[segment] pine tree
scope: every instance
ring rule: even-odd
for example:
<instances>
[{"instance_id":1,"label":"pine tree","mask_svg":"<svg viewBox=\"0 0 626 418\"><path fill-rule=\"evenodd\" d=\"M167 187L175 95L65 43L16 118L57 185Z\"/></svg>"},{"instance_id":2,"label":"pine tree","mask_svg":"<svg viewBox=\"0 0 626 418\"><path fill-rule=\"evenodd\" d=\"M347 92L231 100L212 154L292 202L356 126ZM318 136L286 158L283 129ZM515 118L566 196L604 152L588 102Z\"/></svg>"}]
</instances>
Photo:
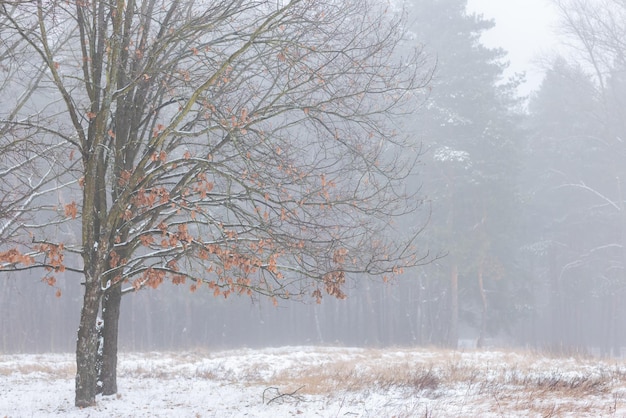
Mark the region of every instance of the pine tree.
<instances>
[{"instance_id":1,"label":"pine tree","mask_svg":"<svg viewBox=\"0 0 626 418\"><path fill-rule=\"evenodd\" d=\"M481 34L493 26L493 22L466 12L466 0L424 0L413 2L414 29L418 40L422 40L436 67L429 98L424 110L416 117L415 126L427 150L424 178L429 179L422 189L432 202L432 216L428 228L431 248L443 248L449 256L434 265L426 284L433 307L447 300L447 326L429 332L435 334L434 341L456 347L459 334L459 317L478 328L478 338L482 341L491 327L494 331L505 326L512 311L505 301L511 297L508 288L516 286L512 258L509 251L514 245L510 237L515 228L513 214L515 199L514 178L516 171L516 155L519 136L515 90L519 80L505 80L502 75L506 67L504 50L486 48L480 41ZM441 318L434 317L426 322L441 324ZM441 315L433 308L432 315Z\"/></svg>"}]
</instances>

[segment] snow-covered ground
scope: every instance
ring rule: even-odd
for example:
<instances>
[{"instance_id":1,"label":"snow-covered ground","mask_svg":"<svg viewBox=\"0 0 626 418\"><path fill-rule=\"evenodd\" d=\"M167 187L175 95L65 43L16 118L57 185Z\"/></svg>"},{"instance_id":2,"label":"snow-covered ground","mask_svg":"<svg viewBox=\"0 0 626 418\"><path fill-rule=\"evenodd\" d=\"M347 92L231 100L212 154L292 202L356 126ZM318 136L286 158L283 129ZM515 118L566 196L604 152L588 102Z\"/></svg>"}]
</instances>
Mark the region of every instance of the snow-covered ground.
<instances>
[{"instance_id":1,"label":"snow-covered ground","mask_svg":"<svg viewBox=\"0 0 626 418\"><path fill-rule=\"evenodd\" d=\"M0 417L273 417L509 417L513 416L594 417L626 416L626 363L588 358L558 358L529 353L497 351L452 351L420 349L371 349L328 347L284 347L255 350L245 349L215 352L202 350L177 352L121 353L118 374L119 393L115 396L98 398L97 406L83 410L73 407L74 361L72 354L16 355L0 355Z\"/></svg>"}]
</instances>

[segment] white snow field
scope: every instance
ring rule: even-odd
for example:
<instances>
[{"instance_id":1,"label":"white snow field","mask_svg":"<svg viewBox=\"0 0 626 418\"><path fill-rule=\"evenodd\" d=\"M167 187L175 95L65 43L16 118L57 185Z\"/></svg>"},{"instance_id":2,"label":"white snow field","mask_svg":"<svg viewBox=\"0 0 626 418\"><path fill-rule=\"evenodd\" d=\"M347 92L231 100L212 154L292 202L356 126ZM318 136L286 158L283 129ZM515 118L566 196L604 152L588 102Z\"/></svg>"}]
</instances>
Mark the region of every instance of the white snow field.
<instances>
[{"instance_id":1,"label":"white snow field","mask_svg":"<svg viewBox=\"0 0 626 418\"><path fill-rule=\"evenodd\" d=\"M449 351L437 349L373 349L305 346L219 351L120 353L118 376L119 393L115 396L98 397L96 407L81 410L73 406L75 365L73 354L0 354L0 417L273 417L590 417L626 417L626 362L619 360L602 360L584 357L557 358L533 353L506 351Z\"/></svg>"}]
</instances>

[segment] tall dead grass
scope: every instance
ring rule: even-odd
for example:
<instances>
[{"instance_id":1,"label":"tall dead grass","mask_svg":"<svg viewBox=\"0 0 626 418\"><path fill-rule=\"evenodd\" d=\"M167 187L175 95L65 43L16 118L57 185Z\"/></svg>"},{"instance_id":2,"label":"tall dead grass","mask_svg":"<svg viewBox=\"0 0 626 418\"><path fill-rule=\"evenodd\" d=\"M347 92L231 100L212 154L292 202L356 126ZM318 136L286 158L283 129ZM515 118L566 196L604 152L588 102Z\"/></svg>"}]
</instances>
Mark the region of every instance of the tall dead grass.
<instances>
[{"instance_id":1,"label":"tall dead grass","mask_svg":"<svg viewBox=\"0 0 626 418\"><path fill-rule=\"evenodd\" d=\"M513 413L544 417L573 416L614 416L623 406L626 395L626 368L621 364L613 364L588 357L582 358L566 358L546 357L537 353L503 352L499 353L469 352L462 353L442 350L414 355L407 351L393 357L385 356L382 351L372 350L356 359L332 361L319 365L308 366L304 365L293 370L284 370L268 380L253 382L285 388L286 392L298 388L300 394L323 395L369 391L401 393L408 397L458 403L462 416L481 416L472 414L474 405L497 416L509 416ZM406 416L439 416L426 405Z\"/></svg>"}]
</instances>

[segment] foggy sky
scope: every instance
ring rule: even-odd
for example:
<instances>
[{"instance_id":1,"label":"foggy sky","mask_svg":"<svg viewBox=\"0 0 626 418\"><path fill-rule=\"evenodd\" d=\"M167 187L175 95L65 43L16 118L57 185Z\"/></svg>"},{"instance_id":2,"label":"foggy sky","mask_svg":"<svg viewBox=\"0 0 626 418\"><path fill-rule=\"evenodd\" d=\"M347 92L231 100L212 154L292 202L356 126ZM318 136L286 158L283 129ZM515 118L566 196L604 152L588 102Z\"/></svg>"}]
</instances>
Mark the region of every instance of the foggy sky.
<instances>
[{"instance_id":1,"label":"foggy sky","mask_svg":"<svg viewBox=\"0 0 626 418\"><path fill-rule=\"evenodd\" d=\"M485 18L495 20L496 27L481 36L481 40L487 47L501 47L508 51L507 59L511 62L506 75L511 75L517 72L525 72L527 81L520 89L520 94L525 95L538 88L544 73L544 61L551 56L556 48L557 40L556 30L558 17L555 9L549 0L507 0L503 1L485 0L468 0L468 12L483 14Z\"/></svg>"}]
</instances>

